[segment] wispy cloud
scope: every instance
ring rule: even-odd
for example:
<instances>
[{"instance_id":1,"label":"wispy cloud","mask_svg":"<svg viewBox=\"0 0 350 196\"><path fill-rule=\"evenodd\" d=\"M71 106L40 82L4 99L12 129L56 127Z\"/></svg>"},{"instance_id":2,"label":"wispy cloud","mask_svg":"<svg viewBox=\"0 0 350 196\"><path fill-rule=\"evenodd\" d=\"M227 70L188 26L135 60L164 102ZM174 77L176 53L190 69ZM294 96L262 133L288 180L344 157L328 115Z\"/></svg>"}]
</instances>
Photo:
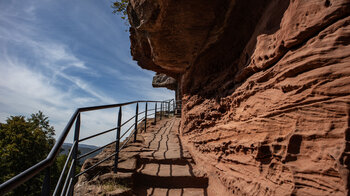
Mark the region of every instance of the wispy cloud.
<instances>
[{"instance_id":1,"label":"wispy cloud","mask_svg":"<svg viewBox=\"0 0 350 196\"><path fill-rule=\"evenodd\" d=\"M13 59L8 57L6 61L0 61L0 76L1 80L0 87L1 121L3 121L10 115L24 115L28 116L32 113L42 110L46 115L50 117L51 121L54 125L58 134L63 129L75 108L92 105L99 105L99 104L103 98L95 99L101 95L93 96L83 96L73 91L66 91L55 86L51 78L30 69L24 64L17 59ZM101 131L115 126L117 110L115 108L114 111L108 110L83 114L82 133L82 137L93 134L97 131ZM92 141L93 144L98 145L103 144L102 141L106 140L106 136ZM127 118L131 116L131 110L127 108L124 112L124 117ZM82 90L88 88L81 86Z\"/></svg>"},{"instance_id":2,"label":"wispy cloud","mask_svg":"<svg viewBox=\"0 0 350 196\"><path fill-rule=\"evenodd\" d=\"M69 0L63 2L51 1L39 1L33 0L25 4L15 1L0 1L1 10L0 15L0 122L4 120L11 115L29 115L40 110L50 117L51 123L55 126L57 135L59 135L75 109L79 107L116 103L138 99L152 99L160 100L172 98L175 93L162 89L155 89L151 88L152 72L142 70L132 59L130 55L128 35L125 31L124 22L117 17L111 14L110 1L100 2L90 1L83 4L77 4ZM117 110L113 109L99 112L90 112L82 115L82 137L115 126ZM95 139L91 144L100 145L106 140L110 140L116 136L111 135ZM134 106L124 108L123 114L125 118L133 116Z\"/></svg>"}]
</instances>

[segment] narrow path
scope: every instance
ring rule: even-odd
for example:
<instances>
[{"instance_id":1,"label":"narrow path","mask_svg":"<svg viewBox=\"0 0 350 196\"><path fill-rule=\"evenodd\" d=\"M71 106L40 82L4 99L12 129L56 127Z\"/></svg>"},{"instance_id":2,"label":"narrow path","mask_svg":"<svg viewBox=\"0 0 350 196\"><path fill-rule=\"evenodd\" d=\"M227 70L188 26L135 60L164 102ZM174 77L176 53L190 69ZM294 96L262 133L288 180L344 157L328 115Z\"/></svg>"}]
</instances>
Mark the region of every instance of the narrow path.
<instances>
[{"instance_id":1,"label":"narrow path","mask_svg":"<svg viewBox=\"0 0 350 196\"><path fill-rule=\"evenodd\" d=\"M140 154L140 166L135 175L135 190L137 195L158 196L197 196L207 195L206 188L208 185L208 179L196 173L193 169L193 165L195 164L188 151L184 150L177 134L180 121L180 119L173 117L174 118L165 119L159 122L159 124L148 132L142 134L146 145Z\"/></svg>"},{"instance_id":2,"label":"narrow path","mask_svg":"<svg viewBox=\"0 0 350 196\"><path fill-rule=\"evenodd\" d=\"M118 173L113 173L114 163L114 159L110 159L80 177L75 187L75 195L80 195L89 196L96 195L115 196L126 195L149 196L207 196L208 179L194 170L195 163L190 154L182 145L178 135L178 131L180 119L175 117L161 119L155 126L149 121L147 127L147 132L142 132L137 137L137 142L128 144L119 154ZM83 169L87 168L115 152L115 144L109 146L94 158L87 159L83 165Z\"/></svg>"}]
</instances>

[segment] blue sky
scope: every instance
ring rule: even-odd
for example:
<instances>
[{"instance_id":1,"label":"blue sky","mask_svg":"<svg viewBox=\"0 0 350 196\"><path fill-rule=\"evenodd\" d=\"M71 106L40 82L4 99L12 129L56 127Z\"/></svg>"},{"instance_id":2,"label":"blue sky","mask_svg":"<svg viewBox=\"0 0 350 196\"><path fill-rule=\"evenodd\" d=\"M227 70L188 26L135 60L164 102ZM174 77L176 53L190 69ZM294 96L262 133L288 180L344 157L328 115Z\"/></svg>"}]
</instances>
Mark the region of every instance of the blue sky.
<instances>
[{"instance_id":1,"label":"blue sky","mask_svg":"<svg viewBox=\"0 0 350 196\"><path fill-rule=\"evenodd\" d=\"M151 85L154 72L141 69L131 57L129 35L126 31L127 27L119 15L114 15L110 7L112 0L86 0L82 1L60 0L44 0L18 1L0 0L0 122L4 122L10 115L23 115L27 116L40 110L49 117L51 123L55 128L58 136L75 109L79 107L126 102L139 99L160 100L170 99L174 97L174 92L162 88L154 89ZM116 109L99 112L83 114L82 119L82 137L115 125ZM114 137L112 134L90 142L90 144L100 145ZM125 117L131 116L133 108L129 107L125 109Z\"/></svg>"}]
</instances>

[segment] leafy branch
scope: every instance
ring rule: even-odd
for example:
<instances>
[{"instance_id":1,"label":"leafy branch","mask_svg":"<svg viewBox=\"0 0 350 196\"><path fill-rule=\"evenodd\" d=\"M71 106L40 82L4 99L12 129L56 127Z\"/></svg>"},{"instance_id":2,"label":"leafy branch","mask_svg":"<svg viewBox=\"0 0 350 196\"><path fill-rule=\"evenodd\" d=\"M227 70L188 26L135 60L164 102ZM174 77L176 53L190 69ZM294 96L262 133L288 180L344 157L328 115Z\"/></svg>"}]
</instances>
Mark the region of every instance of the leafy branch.
<instances>
[{"instance_id":1,"label":"leafy branch","mask_svg":"<svg viewBox=\"0 0 350 196\"><path fill-rule=\"evenodd\" d=\"M117 0L114 2L113 3L111 7L114 9L113 12L115 14L120 14L122 19L127 20L127 6L129 2L129 0Z\"/></svg>"}]
</instances>

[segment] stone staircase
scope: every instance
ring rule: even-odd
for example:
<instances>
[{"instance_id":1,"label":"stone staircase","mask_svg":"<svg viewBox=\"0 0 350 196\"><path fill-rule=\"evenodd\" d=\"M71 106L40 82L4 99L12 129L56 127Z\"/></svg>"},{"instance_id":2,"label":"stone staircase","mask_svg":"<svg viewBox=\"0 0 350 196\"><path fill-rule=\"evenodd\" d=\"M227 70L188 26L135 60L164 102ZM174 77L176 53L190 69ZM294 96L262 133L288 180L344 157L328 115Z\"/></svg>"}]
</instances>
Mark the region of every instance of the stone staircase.
<instances>
[{"instance_id":1,"label":"stone staircase","mask_svg":"<svg viewBox=\"0 0 350 196\"><path fill-rule=\"evenodd\" d=\"M184 150L180 140L177 134L177 132L179 125L179 118L172 118L163 122L156 129L156 133L152 132L143 134L146 146L140 154L140 166L135 174L135 178L136 192L140 195L206 195L206 188L208 185L208 179L193 169L194 164L195 164L188 151Z\"/></svg>"},{"instance_id":2,"label":"stone staircase","mask_svg":"<svg viewBox=\"0 0 350 196\"><path fill-rule=\"evenodd\" d=\"M113 160L108 161L93 171L81 177L77 183L75 195L123 195L156 196L200 196L207 195L208 178L195 169L195 163L188 151L184 149L178 134L180 119L175 117L159 120L155 126L149 121L147 131L142 133L137 137L138 142L128 144L126 148L121 151L118 168L118 173L113 173ZM85 167L99 161L113 152L114 147L110 146L97 156L85 162L83 167ZM107 188L103 188L112 183L114 186Z\"/></svg>"}]
</instances>

